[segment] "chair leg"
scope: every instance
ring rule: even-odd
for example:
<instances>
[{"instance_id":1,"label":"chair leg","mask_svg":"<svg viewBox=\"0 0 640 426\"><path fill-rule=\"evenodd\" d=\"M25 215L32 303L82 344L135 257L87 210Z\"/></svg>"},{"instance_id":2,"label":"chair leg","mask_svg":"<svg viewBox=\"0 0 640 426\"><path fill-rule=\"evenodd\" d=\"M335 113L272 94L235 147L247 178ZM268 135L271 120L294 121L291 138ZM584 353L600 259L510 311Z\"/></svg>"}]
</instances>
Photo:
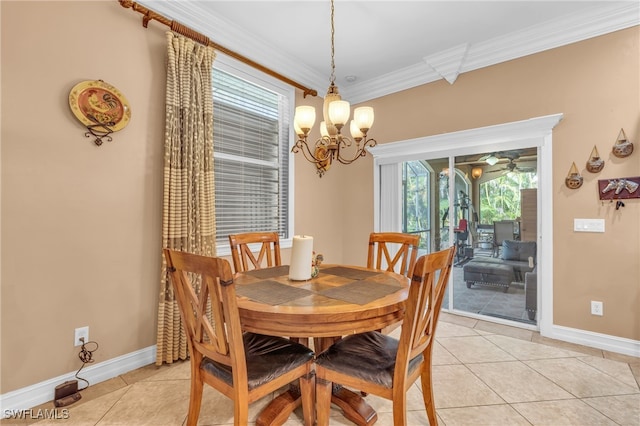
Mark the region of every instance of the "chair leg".
<instances>
[{"instance_id":1,"label":"chair leg","mask_svg":"<svg viewBox=\"0 0 640 426\"><path fill-rule=\"evenodd\" d=\"M332 392L332 382L321 379L316 377L316 408L317 426L328 426L329 424Z\"/></svg>"},{"instance_id":2,"label":"chair leg","mask_svg":"<svg viewBox=\"0 0 640 426\"><path fill-rule=\"evenodd\" d=\"M311 426L315 425L316 416L315 409L315 372L311 371L305 376L300 377L300 385L304 422L305 426Z\"/></svg>"},{"instance_id":3,"label":"chair leg","mask_svg":"<svg viewBox=\"0 0 640 426\"><path fill-rule=\"evenodd\" d=\"M248 417L249 406L247 402L248 397L246 394L243 396L237 396L234 402L234 426L246 426L248 423Z\"/></svg>"},{"instance_id":4,"label":"chair leg","mask_svg":"<svg viewBox=\"0 0 640 426\"><path fill-rule=\"evenodd\" d=\"M204 384L200 375L199 367L192 364L192 368L190 392L189 406L186 426L196 426L198 421L201 406ZM196 371L193 371L195 367Z\"/></svg>"},{"instance_id":5,"label":"chair leg","mask_svg":"<svg viewBox=\"0 0 640 426\"><path fill-rule=\"evenodd\" d=\"M407 426L407 413L406 392L402 392L393 396L393 422L394 426Z\"/></svg>"},{"instance_id":6,"label":"chair leg","mask_svg":"<svg viewBox=\"0 0 640 426\"><path fill-rule=\"evenodd\" d=\"M438 425L436 413L435 404L433 396L433 389L431 373L430 371L426 371L421 374L421 381L423 397L424 402L426 411L430 426L436 426Z\"/></svg>"}]
</instances>

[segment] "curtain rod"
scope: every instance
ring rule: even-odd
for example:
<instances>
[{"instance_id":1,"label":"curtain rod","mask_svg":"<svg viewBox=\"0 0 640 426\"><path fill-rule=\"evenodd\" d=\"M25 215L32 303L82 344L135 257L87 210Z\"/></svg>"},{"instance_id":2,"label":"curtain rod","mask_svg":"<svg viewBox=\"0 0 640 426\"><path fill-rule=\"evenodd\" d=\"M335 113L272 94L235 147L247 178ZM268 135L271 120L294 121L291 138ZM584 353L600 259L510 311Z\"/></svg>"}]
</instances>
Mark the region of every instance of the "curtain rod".
<instances>
[{"instance_id":1,"label":"curtain rod","mask_svg":"<svg viewBox=\"0 0 640 426\"><path fill-rule=\"evenodd\" d=\"M211 47L244 63L303 91L304 98L308 95L317 96L317 91L306 87L268 68L257 63L252 60L213 42L206 36L181 24L177 21L171 20L131 0L118 0L122 7L131 9L144 15L142 23L143 27L147 28L150 21L154 19L171 28L171 30L194 40L200 43Z\"/></svg>"}]
</instances>

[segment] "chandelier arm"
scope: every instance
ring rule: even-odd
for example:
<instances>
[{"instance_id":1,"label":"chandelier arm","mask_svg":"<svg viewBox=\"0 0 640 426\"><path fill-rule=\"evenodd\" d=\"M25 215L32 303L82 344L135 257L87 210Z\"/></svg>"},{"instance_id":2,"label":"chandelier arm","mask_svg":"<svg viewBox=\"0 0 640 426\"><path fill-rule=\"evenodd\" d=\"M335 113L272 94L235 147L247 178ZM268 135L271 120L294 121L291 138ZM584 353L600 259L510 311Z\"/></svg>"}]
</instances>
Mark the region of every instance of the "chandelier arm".
<instances>
[{"instance_id":1,"label":"chandelier arm","mask_svg":"<svg viewBox=\"0 0 640 426\"><path fill-rule=\"evenodd\" d=\"M327 147L325 138L321 138L316 142L314 151L318 152L316 147L321 146L325 147L326 152L326 156L322 157L317 157L311 150L308 143L305 139L298 139L292 148L291 152L295 153L302 152L302 153L306 160L317 165L318 164L329 161L330 163L333 158L332 151Z\"/></svg>"},{"instance_id":2,"label":"chandelier arm","mask_svg":"<svg viewBox=\"0 0 640 426\"><path fill-rule=\"evenodd\" d=\"M374 139L367 139L365 138L364 142L361 147L359 147L353 158L349 159L343 158L340 154L340 143L338 146L335 159L342 164L348 165L352 163L361 157L365 157L367 153L366 148L369 147L373 147L377 145L377 141ZM348 138L343 138L341 139L349 141L349 146L353 142Z\"/></svg>"}]
</instances>

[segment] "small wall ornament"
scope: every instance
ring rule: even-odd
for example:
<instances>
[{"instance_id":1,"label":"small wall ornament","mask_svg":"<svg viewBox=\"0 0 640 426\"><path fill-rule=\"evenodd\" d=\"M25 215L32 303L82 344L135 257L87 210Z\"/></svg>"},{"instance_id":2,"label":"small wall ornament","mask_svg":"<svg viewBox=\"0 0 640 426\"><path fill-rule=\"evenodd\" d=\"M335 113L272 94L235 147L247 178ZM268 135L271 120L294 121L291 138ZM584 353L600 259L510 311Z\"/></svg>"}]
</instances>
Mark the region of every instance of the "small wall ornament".
<instances>
[{"instance_id":1,"label":"small wall ornament","mask_svg":"<svg viewBox=\"0 0 640 426\"><path fill-rule=\"evenodd\" d=\"M568 188L573 189L577 189L581 187L583 183L583 177L579 173L577 168L574 161L565 180L565 184Z\"/></svg>"},{"instance_id":2,"label":"small wall ornament","mask_svg":"<svg viewBox=\"0 0 640 426\"><path fill-rule=\"evenodd\" d=\"M640 198L640 191L637 190L640 186L640 177L627 177L625 178L620 178L599 180L598 183L600 199L604 200Z\"/></svg>"},{"instance_id":3,"label":"small wall ornament","mask_svg":"<svg viewBox=\"0 0 640 426\"><path fill-rule=\"evenodd\" d=\"M69 95L69 105L76 118L87 128L86 137L95 137L94 143L99 146L105 141L112 141L111 134L124 128L130 122L131 112L128 101L118 89L102 80L87 80L76 84L72 89Z\"/></svg>"},{"instance_id":4,"label":"small wall ornament","mask_svg":"<svg viewBox=\"0 0 640 426\"><path fill-rule=\"evenodd\" d=\"M621 178L598 180L598 187L599 197L601 201L608 200L611 202L616 201L616 210L620 210L620 207L626 207L622 200L640 198L640 177L627 177L625 178Z\"/></svg>"},{"instance_id":5,"label":"small wall ornament","mask_svg":"<svg viewBox=\"0 0 640 426\"><path fill-rule=\"evenodd\" d=\"M592 173L596 173L600 172L603 168L605 163L602 157L601 159L596 146L594 146L589 159L586 163L586 170Z\"/></svg>"},{"instance_id":6,"label":"small wall ornament","mask_svg":"<svg viewBox=\"0 0 640 426\"><path fill-rule=\"evenodd\" d=\"M633 153L634 147L633 143L627 139L627 137L623 129L621 128L616 141L612 148L612 152L616 157L623 158L627 157Z\"/></svg>"}]
</instances>

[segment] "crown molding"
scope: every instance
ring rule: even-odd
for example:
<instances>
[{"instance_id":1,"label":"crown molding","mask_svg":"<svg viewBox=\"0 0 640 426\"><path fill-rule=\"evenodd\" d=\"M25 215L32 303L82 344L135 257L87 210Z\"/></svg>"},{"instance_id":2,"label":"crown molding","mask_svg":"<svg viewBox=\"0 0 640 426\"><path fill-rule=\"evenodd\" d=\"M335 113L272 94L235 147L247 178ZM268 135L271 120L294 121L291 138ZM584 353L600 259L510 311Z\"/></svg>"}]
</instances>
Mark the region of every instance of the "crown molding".
<instances>
[{"instance_id":1,"label":"crown molding","mask_svg":"<svg viewBox=\"0 0 640 426\"><path fill-rule=\"evenodd\" d=\"M342 84L340 88L343 98L347 99L354 104L373 99L404 90L441 79L441 76L431 67L424 62L403 68L365 81L352 84L347 86Z\"/></svg>"},{"instance_id":2,"label":"crown molding","mask_svg":"<svg viewBox=\"0 0 640 426\"><path fill-rule=\"evenodd\" d=\"M424 61L436 71L441 76L451 84L453 84L457 78L466 57L469 45L468 42L437 53L424 58Z\"/></svg>"},{"instance_id":3,"label":"crown molding","mask_svg":"<svg viewBox=\"0 0 640 426\"><path fill-rule=\"evenodd\" d=\"M602 8L586 10L581 14L558 18L508 35L472 45L467 56L467 59L461 68L461 72L466 72L559 47L634 26L640 24L640 4L627 2L624 6L618 4Z\"/></svg>"},{"instance_id":4,"label":"crown molding","mask_svg":"<svg viewBox=\"0 0 640 426\"><path fill-rule=\"evenodd\" d=\"M563 17L480 43L470 44L460 65L460 74L529 55L635 26L640 25L640 2L625 2L621 4L617 3L600 8L585 10L584 13ZM432 69L422 76L411 74L420 72L421 67L415 66L406 68L397 73L390 73L375 79L360 82L351 86L341 86L341 90L352 103L358 103L435 81L442 77ZM449 59L440 66L451 67L451 63L461 59L452 54L456 48L449 52L445 51L425 58L425 64L430 58Z\"/></svg>"},{"instance_id":5,"label":"crown molding","mask_svg":"<svg viewBox=\"0 0 640 426\"><path fill-rule=\"evenodd\" d=\"M479 43L468 43L465 50L457 47L425 56L423 62L374 78L349 84L341 84L340 90L343 97L353 103L359 103L439 80L444 76L452 85L459 74L595 37L634 26L640 25L640 3L633 1L623 1L597 8L586 9L581 13L562 17ZM278 47L268 44L252 35L251 31L224 20L202 7L207 2L193 1L165 1L143 0L141 4L171 19L178 21L207 36L218 44L241 54L292 79L317 90L320 96L325 92L327 77L304 65L298 59L282 54Z\"/></svg>"}]
</instances>

